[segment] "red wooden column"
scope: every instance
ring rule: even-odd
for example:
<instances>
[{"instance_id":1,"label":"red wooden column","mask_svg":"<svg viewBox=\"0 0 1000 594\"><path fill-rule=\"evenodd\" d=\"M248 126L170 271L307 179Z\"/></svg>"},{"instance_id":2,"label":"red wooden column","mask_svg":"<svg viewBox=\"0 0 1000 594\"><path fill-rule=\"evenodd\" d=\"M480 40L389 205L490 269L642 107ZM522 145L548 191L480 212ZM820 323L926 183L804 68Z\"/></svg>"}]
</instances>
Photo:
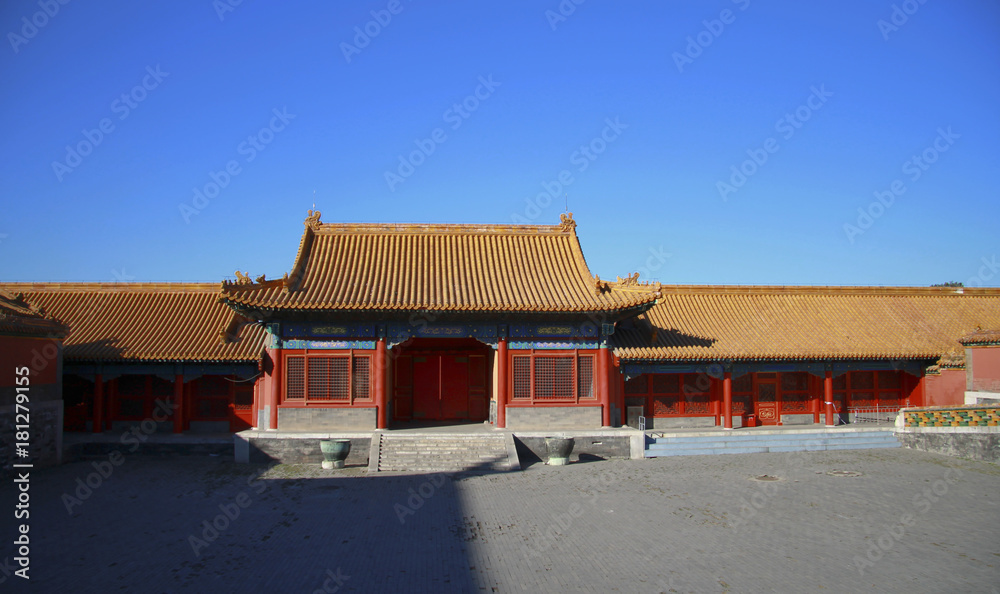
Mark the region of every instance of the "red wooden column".
<instances>
[{"instance_id":1,"label":"red wooden column","mask_svg":"<svg viewBox=\"0 0 1000 594\"><path fill-rule=\"evenodd\" d=\"M374 365L374 382L375 402L377 410L377 429L383 429L387 428L387 409L386 386L385 378L386 372L386 356L387 352L385 338L379 338L376 343L376 351Z\"/></svg>"},{"instance_id":2,"label":"red wooden column","mask_svg":"<svg viewBox=\"0 0 1000 594\"><path fill-rule=\"evenodd\" d=\"M627 421L625 405L624 386L624 377L621 371L620 364L620 360L612 353L611 368L612 384L614 387L613 394L620 413L620 426L626 426Z\"/></svg>"},{"instance_id":3,"label":"red wooden column","mask_svg":"<svg viewBox=\"0 0 1000 594\"><path fill-rule=\"evenodd\" d=\"M605 347L601 347L597 359L597 368L596 372L597 378L597 395L602 407L602 427L610 427L611 421L609 386L610 383L608 370L609 366L608 361L609 350Z\"/></svg>"},{"instance_id":4,"label":"red wooden column","mask_svg":"<svg viewBox=\"0 0 1000 594\"><path fill-rule=\"evenodd\" d=\"M724 372L723 383L723 400L722 404L723 408L723 425L724 429L733 429L732 410L732 379L731 372L728 372Z\"/></svg>"},{"instance_id":5,"label":"red wooden column","mask_svg":"<svg viewBox=\"0 0 1000 594\"><path fill-rule=\"evenodd\" d=\"M103 430L103 411L104 407L103 384L103 375L98 372L95 376L95 382L93 404L93 408L92 429L93 433L101 433Z\"/></svg>"},{"instance_id":6,"label":"red wooden column","mask_svg":"<svg viewBox=\"0 0 1000 594\"><path fill-rule=\"evenodd\" d=\"M178 434L183 432L184 421L183 416L183 393L184 383L182 374L175 374L174 387L174 400L173 423L173 433Z\"/></svg>"},{"instance_id":7,"label":"red wooden column","mask_svg":"<svg viewBox=\"0 0 1000 594\"><path fill-rule=\"evenodd\" d=\"M499 338L497 348L497 368L498 372L496 402L497 400L496 425L497 428L506 428L506 406L508 395L508 387L509 365L507 338Z\"/></svg>"},{"instance_id":8,"label":"red wooden column","mask_svg":"<svg viewBox=\"0 0 1000 594\"><path fill-rule=\"evenodd\" d=\"M826 371L824 381L824 398L826 422L826 426L834 426L834 412L833 399L833 378L832 371Z\"/></svg>"},{"instance_id":9,"label":"red wooden column","mask_svg":"<svg viewBox=\"0 0 1000 594\"><path fill-rule=\"evenodd\" d=\"M278 430L278 405L280 394L280 382L282 361L281 353L281 349L271 349L270 355L272 362L272 367L270 387L270 393L268 401L268 430Z\"/></svg>"}]
</instances>

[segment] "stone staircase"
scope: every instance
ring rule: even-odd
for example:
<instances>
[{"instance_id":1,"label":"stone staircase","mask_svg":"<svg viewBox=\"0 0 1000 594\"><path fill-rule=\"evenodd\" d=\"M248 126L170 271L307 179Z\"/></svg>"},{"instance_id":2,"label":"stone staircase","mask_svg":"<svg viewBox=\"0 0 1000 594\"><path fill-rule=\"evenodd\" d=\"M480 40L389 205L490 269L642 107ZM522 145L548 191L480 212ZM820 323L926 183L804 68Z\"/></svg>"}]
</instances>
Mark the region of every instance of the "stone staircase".
<instances>
[{"instance_id":1,"label":"stone staircase","mask_svg":"<svg viewBox=\"0 0 1000 594\"><path fill-rule=\"evenodd\" d=\"M744 432L718 432L678 433L646 438L645 457L722 454L814 451L889 448L902 447L891 429L860 428L838 428L829 430L755 430Z\"/></svg>"},{"instance_id":2,"label":"stone staircase","mask_svg":"<svg viewBox=\"0 0 1000 594\"><path fill-rule=\"evenodd\" d=\"M441 472L484 471L488 472L521 470L512 434L401 434L379 433L377 439L373 438L368 471Z\"/></svg>"}]
</instances>

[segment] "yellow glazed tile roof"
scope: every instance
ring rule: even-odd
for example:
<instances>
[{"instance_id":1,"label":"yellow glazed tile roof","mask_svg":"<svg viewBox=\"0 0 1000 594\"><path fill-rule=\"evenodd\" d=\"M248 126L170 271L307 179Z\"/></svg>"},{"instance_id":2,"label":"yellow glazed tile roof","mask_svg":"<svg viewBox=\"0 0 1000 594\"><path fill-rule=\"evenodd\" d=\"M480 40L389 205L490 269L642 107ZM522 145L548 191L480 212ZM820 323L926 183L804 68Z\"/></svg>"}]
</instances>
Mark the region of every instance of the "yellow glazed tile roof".
<instances>
[{"instance_id":1,"label":"yellow glazed tile roof","mask_svg":"<svg viewBox=\"0 0 1000 594\"><path fill-rule=\"evenodd\" d=\"M252 282L240 273L238 282L222 284L220 299L236 307L259 310L324 310L359 311L419 310L489 312L587 312L616 311L652 304L658 294L659 284L639 284L636 277L610 283L593 277L586 265L571 216L562 215L563 223L555 226L530 225L322 224L317 211L308 218L293 269L284 279Z\"/></svg>"},{"instance_id":2,"label":"yellow glazed tile roof","mask_svg":"<svg viewBox=\"0 0 1000 594\"><path fill-rule=\"evenodd\" d=\"M828 358L839 359L910 358L938 359L941 355L959 348L959 339L976 328L1000 328L1000 289L829 287L662 286L659 303L632 322L620 323L613 337L616 354L623 359L712 360L803 359Z\"/></svg>"},{"instance_id":3,"label":"yellow glazed tile roof","mask_svg":"<svg viewBox=\"0 0 1000 594\"><path fill-rule=\"evenodd\" d=\"M217 285L209 283L0 283L0 290L24 294L27 301L69 325L71 331L64 341L66 361L254 361L259 359L264 343L264 332L259 326L247 325L231 309L217 302Z\"/></svg>"}]
</instances>

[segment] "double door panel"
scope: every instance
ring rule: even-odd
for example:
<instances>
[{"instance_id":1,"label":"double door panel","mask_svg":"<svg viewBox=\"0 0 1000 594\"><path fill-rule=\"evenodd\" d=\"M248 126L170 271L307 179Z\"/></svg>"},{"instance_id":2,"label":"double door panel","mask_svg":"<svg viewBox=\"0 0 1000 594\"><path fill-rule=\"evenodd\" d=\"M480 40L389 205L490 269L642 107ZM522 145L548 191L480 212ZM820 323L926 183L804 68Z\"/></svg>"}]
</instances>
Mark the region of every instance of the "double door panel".
<instances>
[{"instance_id":1,"label":"double door panel","mask_svg":"<svg viewBox=\"0 0 1000 594\"><path fill-rule=\"evenodd\" d=\"M394 417L399 420L413 419L418 420L484 420L486 416L486 376L485 355L445 354L427 353L403 357L397 362L396 374Z\"/></svg>"}]
</instances>

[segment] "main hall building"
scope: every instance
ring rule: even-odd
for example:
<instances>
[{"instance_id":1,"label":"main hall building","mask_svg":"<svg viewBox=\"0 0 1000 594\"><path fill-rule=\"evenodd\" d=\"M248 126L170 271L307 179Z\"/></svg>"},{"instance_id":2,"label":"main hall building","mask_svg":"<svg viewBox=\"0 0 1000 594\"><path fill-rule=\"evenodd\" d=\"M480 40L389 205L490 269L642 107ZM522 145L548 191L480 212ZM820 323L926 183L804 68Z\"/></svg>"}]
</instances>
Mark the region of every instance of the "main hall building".
<instances>
[{"instance_id":1,"label":"main hall building","mask_svg":"<svg viewBox=\"0 0 1000 594\"><path fill-rule=\"evenodd\" d=\"M250 427L286 431L361 431L442 422L488 422L509 429L585 429L632 424L644 416L648 427L740 426L746 424L835 424L853 410L961 403L965 385L960 339L971 331L1000 328L1000 289L946 288L681 286L642 282L636 274L610 281L593 276L585 262L571 213L557 225L488 225L328 224L310 210L293 267L282 279L238 277L221 283L0 283L0 291L15 306L59 321L65 430L97 432L120 429L146 419L158 420L162 432L236 432Z\"/></svg>"}]
</instances>

